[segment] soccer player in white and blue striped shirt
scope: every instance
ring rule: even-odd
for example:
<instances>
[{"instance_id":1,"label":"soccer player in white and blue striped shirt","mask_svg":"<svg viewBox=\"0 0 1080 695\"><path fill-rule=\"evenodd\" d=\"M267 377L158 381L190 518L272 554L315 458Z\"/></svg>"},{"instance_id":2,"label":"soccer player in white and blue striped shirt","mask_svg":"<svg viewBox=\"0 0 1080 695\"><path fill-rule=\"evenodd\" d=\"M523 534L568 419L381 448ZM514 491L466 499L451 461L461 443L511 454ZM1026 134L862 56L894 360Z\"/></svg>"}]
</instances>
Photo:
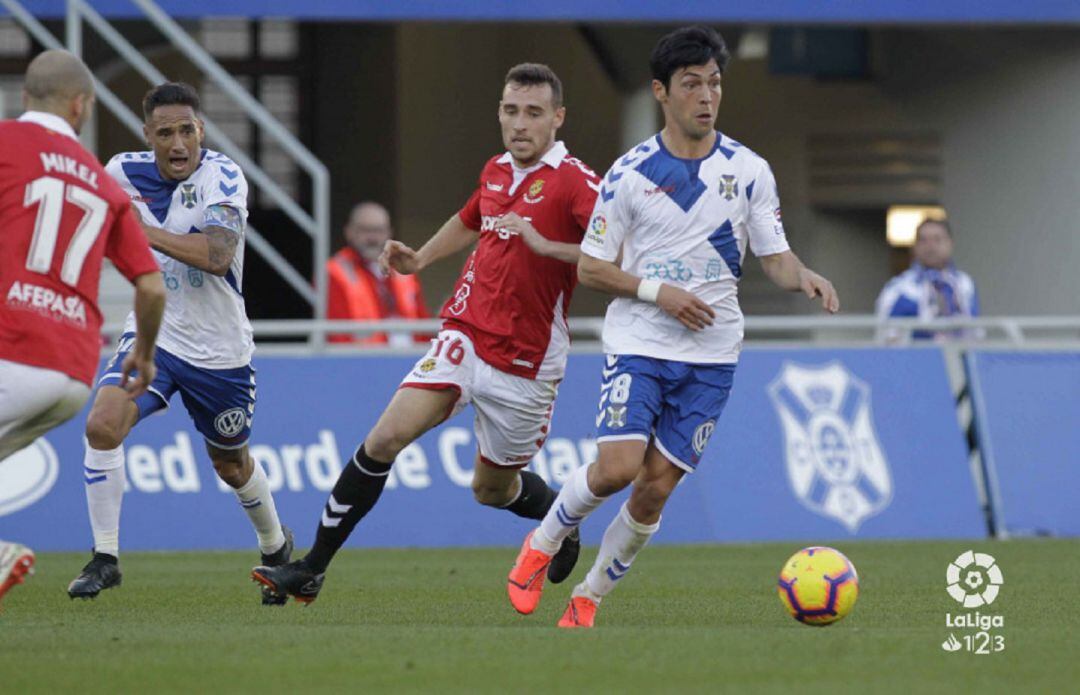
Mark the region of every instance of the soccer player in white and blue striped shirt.
<instances>
[{"instance_id":1,"label":"soccer player in white and blue striped shirt","mask_svg":"<svg viewBox=\"0 0 1080 695\"><path fill-rule=\"evenodd\" d=\"M539 602L545 567L564 539L609 497L633 483L633 492L605 533L597 559L584 581L576 586L559 627L592 627L598 603L628 571L635 557L659 527L661 511L682 476L696 468L729 395L743 336L743 319L736 295L747 246L758 256L768 277L781 288L819 298L828 312L840 309L836 292L826 279L806 268L789 249L782 223L775 181L767 161L714 128L728 54L720 36L706 27L687 27L663 37L650 58L654 95L664 109L665 129L629 151L607 173L583 243L578 275L583 284L617 296L608 309L603 332L606 359L597 418L599 459L571 475L539 527L527 536L507 582L510 601L520 613L531 613Z\"/></svg>"}]
</instances>

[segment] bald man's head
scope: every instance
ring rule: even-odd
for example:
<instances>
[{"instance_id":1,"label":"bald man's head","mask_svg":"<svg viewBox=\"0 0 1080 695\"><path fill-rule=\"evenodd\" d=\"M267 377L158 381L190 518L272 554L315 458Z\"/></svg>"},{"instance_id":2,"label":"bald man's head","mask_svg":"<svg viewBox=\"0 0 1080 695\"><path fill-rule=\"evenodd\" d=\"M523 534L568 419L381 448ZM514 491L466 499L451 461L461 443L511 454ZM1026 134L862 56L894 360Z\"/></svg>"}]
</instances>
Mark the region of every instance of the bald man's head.
<instances>
[{"instance_id":1,"label":"bald man's head","mask_svg":"<svg viewBox=\"0 0 1080 695\"><path fill-rule=\"evenodd\" d=\"M89 117L94 99L94 87L92 73L79 58L64 50L47 50L35 57L27 68L24 87L24 106L28 110L49 112L64 118L78 132Z\"/></svg>"}]
</instances>

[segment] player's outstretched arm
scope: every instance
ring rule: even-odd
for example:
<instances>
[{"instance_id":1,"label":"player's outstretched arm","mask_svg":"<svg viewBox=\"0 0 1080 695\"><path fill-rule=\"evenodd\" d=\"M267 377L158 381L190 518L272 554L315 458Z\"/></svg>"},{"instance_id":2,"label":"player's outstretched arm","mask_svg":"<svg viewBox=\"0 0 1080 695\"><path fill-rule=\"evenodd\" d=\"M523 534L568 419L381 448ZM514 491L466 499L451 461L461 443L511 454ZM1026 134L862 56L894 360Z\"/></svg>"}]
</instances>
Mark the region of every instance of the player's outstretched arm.
<instances>
[{"instance_id":1,"label":"player's outstretched arm","mask_svg":"<svg viewBox=\"0 0 1080 695\"><path fill-rule=\"evenodd\" d=\"M788 291L803 291L811 300L820 296L824 309L830 313L838 313L840 306L838 295L832 284L824 277L807 268L795 254L789 250L779 253L759 257L763 270L773 283Z\"/></svg>"},{"instance_id":2,"label":"player's outstretched arm","mask_svg":"<svg viewBox=\"0 0 1080 695\"><path fill-rule=\"evenodd\" d=\"M209 223L197 234L173 234L162 229L143 224L143 229L151 246L154 250L169 256L186 264L217 276L224 276L230 268L243 228L243 223L239 212L229 206L217 205L208 208L206 219Z\"/></svg>"},{"instance_id":3,"label":"player's outstretched arm","mask_svg":"<svg viewBox=\"0 0 1080 695\"><path fill-rule=\"evenodd\" d=\"M654 280L644 280L624 271L615 263L596 258L582 253L578 265L578 278L582 285L617 296L634 298L656 304L691 330L701 330L712 324L715 313L711 307L693 294L680 288Z\"/></svg>"},{"instance_id":4,"label":"player's outstretched arm","mask_svg":"<svg viewBox=\"0 0 1080 695\"><path fill-rule=\"evenodd\" d=\"M122 379L121 384L134 398L145 392L155 377L154 358L156 339L165 307L166 295L160 271L139 275L134 281L135 289L134 310L136 326L136 335L134 346L125 358L121 367ZM133 379L128 379L132 372L136 373Z\"/></svg>"},{"instance_id":5,"label":"player's outstretched arm","mask_svg":"<svg viewBox=\"0 0 1080 695\"><path fill-rule=\"evenodd\" d=\"M521 237L531 251L538 255L550 257L571 264L577 264L580 256L580 245L554 241L545 237L526 220L517 214L512 212L501 217L498 222L498 228L506 230Z\"/></svg>"},{"instance_id":6,"label":"player's outstretched arm","mask_svg":"<svg viewBox=\"0 0 1080 695\"><path fill-rule=\"evenodd\" d=\"M462 221L458 214L454 214L417 252L399 241L393 240L388 241L379 260L380 265L385 272L391 269L403 274L412 274L420 271L437 261L463 250L476 242L480 233L467 227Z\"/></svg>"}]
</instances>

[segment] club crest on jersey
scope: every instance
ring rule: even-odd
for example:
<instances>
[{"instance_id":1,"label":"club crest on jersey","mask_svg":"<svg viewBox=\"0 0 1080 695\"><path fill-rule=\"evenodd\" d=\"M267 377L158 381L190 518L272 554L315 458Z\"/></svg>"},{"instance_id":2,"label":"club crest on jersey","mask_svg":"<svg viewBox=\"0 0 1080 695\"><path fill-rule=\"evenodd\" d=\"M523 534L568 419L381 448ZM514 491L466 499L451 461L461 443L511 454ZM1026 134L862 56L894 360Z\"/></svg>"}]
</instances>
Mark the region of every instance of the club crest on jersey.
<instances>
[{"instance_id":1,"label":"club crest on jersey","mask_svg":"<svg viewBox=\"0 0 1080 695\"><path fill-rule=\"evenodd\" d=\"M419 370L423 373L428 373L435 369L436 365L436 360L433 358L428 358L423 360L419 366Z\"/></svg>"},{"instance_id":2,"label":"club crest on jersey","mask_svg":"<svg viewBox=\"0 0 1080 695\"><path fill-rule=\"evenodd\" d=\"M856 377L839 361L821 365L798 365L787 362L767 389L784 431L787 474L791 488L798 500L811 511L842 523L853 535L864 520L881 512L890 504L892 497L892 481L887 461L876 433L872 417L870 387Z\"/></svg>"},{"instance_id":3,"label":"club crest on jersey","mask_svg":"<svg viewBox=\"0 0 1080 695\"><path fill-rule=\"evenodd\" d=\"M193 209L197 203L197 195L195 185L191 183L184 183L180 185L181 203L186 209Z\"/></svg>"},{"instance_id":4,"label":"club crest on jersey","mask_svg":"<svg viewBox=\"0 0 1080 695\"><path fill-rule=\"evenodd\" d=\"M627 405L609 405L607 408L607 426L613 429L617 429L626 426Z\"/></svg>"},{"instance_id":5,"label":"club crest on jersey","mask_svg":"<svg viewBox=\"0 0 1080 695\"><path fill-rule=\"evenodd\" d=\"M189 282L192 287L195 288L201 287L204 283L204 277L202 271L193 267L188 267L187 273Z\"/></svg>"},{"instance_id":6,"label":"club crest on jersey","mask_svg":"<svg viewBox=\"0 0 1080 695\"><path fill-rule=\"evenodd\" d=\"M544 198L541 194L545 182L542 178L532 183L524 197L525 202L532 204L538 203Z\"/></svg>"},{"instance_id":7,"label":"club crest on jersey","mask_svg":"<svg viewBox=\"0 0 1080 695\"><path fill-rule=\"evenodd\" d=\"M737 180L734 175L721 175L720 188L720 192L724 199L729 201L733 200L738 196L739 188Z\"/></svg>"}]
</instances>

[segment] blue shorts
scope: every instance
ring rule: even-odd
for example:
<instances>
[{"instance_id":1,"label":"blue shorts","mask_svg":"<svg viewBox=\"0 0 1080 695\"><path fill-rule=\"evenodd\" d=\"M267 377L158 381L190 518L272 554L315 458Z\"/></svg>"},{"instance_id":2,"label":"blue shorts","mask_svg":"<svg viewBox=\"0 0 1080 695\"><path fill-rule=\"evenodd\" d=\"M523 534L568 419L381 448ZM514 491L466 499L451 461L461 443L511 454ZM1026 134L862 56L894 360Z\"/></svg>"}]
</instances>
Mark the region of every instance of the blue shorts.
<instances>
[{"instance_id":1,"label":"blue shorts","mask_svg":"<svg viewBox=\"0 0 1080 695\"><path fill-rule=\"evenodd\" d=\"M168 406L172 396L179 390L183 402L197 429L210 445L223 449L237 449L246 445L250 436L256 397L255 369L249 365L230 369L208 369L195 366L158 347L155 355L156 375L147 392L135 399L139 412L137 422ZM119 340L117 351L107 365L98 384L119 386L121 381L120 365L133 345L135 334L125 333Z\"/></svg>"},{"instance_id":2,"label":"blue shorts","mask_svg":"<svg viewBox=\"0 0 1080 695\"><path fill-rule=\"evenodd\" d=\"M652 437L659 451L675 465L689 472L695 469L727 401L732 386L735 369L734 364L693 364L634 355L608 355L604 370L596 425L598 442L638 439L648 442Z\"/></svg>"}]
</instances>

